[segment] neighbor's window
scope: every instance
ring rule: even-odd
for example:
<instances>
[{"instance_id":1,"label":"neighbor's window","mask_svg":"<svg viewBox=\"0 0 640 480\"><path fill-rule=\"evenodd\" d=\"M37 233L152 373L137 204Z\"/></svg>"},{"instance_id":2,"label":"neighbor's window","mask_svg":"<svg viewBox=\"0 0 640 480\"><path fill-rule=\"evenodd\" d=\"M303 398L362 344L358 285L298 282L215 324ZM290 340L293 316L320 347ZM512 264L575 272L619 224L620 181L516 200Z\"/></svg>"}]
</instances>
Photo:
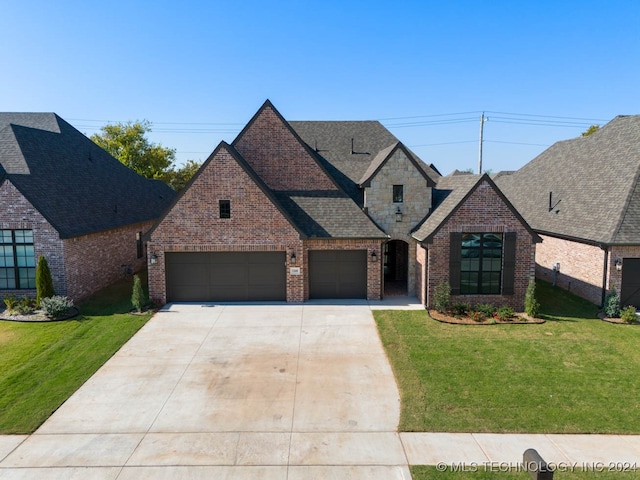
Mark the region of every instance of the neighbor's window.
<instances>
[{"instance_id":1,"label":"neighbor's window","mask_svg":"<svg viewBox=\"0 0 640 480\"><path fill-rule=\"evenodd\" d=\"M32 230L0 230L0 289L30 289L35 288L35 261L33 239L33 234Z\"/></svg>"},{"instance_id":2,"label":"neighbor's window","mask_svg":"<svg viewBox=\"0 0 640 480\"><path fill-rule=\"evenodd\" d=\"M393 185L393 202L396 203L402 203L403 201L403 185Z\"/></svg>"},{"instance_id":3,"label":"neighbor's window","mask_svg":"<svg viewBox=\"0 0 640 480\"><path fill-rule=\"evenodd\" d=\"M462 233L460 294L499 294L502 264L503 238L502 233Z\"/></svg>"},{"instance_id":4,"label":"neighbor's window","mask_svg":"<svg viewBox=\"0 0 640 480\"><path fill-rule=\"evenodd\" d=\"M143 251L142 232L138 232L137 234L136 232L136 237L137 257L138 259L143 257L144 253Z\"/></svg>"},{"instance_id":5,"label":"neighbor's window","mask_svg":"<svg viewBox=\"0 0 640 480\"><path fill-rule=\"evenodd\" d=\"M219 203L219 218L229 218L231 217L231 213L230 200L220 200Z\"/></svg>"}]
</instances>

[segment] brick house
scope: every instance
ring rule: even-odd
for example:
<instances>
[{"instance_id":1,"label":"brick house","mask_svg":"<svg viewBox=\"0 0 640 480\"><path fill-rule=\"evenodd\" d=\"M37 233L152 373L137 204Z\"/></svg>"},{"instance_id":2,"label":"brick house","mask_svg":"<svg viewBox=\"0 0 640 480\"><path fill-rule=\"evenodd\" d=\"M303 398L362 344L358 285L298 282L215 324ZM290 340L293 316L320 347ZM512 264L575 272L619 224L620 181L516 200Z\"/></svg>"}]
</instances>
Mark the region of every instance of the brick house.
<instances>
[{"instance_id":1,"label":"brick house","mask_svg":"<svg viewBox=\"0 0 640 480\"><path fill-rule=\"evenodd\" d=\"M640 305L640 116L619 116L591 135L558 142L517 171L497 178L496 182L536 232L544 239L536 248L536 275L576 294L598 305L602 304L607 291L614 286L621 294L621 305Z\"/></svg>"},{"instance_id":2,"label":"brick house","mask_svg":"<svg viewBox=\"0 0 640 480\"><path fill-rule=\"evenodd\" d=\"M174 191L160 182L143 178L119 162L54 113L0 113L0 252L0 295L35 295L35 265L41 254L47 259L52 274L55 292L79 300L122 277L126 270L135 271L145 266L143 235L174 198Z\"/></svg>"},{"instance_id":3,"label":"brick house","mask_svg":"<svg viewBox=\"0 0 640 480\"><path fill-rule=\"evenodd\" d=\"M222 141L151 231L148 242L150 295L156 301L227 301L282 300L297 302L320 298L355 298L378 299L392 294L416 295L428 306L432 301L433 286L440 280L458 279L452 290L462 298L494 302L522 308L526 285L533 274L534 242L539 240L488 176L442 177L434 167L423 162L377 121L286 121L268 100L230 145ZM475 260L451 262L450 234L458 232L457 253ZM490 262L493 270L482 274ZM458 270L449 276L452 264ZM479 243L466 245L465 240Z\"/></svg>"}]
</instances>

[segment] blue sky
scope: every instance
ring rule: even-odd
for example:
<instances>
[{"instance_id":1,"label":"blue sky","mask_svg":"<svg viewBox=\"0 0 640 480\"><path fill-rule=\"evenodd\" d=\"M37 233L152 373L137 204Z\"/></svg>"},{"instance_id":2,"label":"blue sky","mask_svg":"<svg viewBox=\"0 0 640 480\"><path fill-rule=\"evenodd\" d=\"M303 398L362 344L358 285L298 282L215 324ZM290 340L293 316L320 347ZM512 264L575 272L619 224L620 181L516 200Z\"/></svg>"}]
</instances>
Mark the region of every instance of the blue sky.
<instances>
[{"instance_id":1,"label":"blue sky","mask_svg":"<svg viewBox=\"0 0 640 480\"><path fill-rule=\"evenodd\" d=\"M445 174L457 169L477 168L480 113L484 111L490 120L484 125L483 167L495 171L519 168L556 141L577 136L591 124L603 124L620 114L640 114L640 5L638 1L509 0L281 1L68 1L0 0L0 51L3 72L0 76L0 111L54 111L89 136L107 122L148 119L153 125L152 141L177 150L177 161L204 160L221 140L230 141L268 97L288 120L380 120L406 145Z\"/></svg>"}]
</instances>

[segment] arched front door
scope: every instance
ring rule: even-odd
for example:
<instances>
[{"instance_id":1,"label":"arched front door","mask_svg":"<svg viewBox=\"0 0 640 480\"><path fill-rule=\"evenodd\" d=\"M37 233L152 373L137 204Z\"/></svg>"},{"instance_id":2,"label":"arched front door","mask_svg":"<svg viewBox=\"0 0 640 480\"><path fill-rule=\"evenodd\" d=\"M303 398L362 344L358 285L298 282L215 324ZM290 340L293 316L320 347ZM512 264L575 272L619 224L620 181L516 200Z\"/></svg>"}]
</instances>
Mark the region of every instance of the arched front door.
<instances>
[{"instance_id":1,"label":"arched front door","mask_svg":"<svg viewBox=\"0 0 640 480\"><path fill-rule=\"evenodd\" d=\"M403 296L407 295L408 279L408 243L401 240L391 240L384 245L384 296Z\"/></svg>"}]
</instances>

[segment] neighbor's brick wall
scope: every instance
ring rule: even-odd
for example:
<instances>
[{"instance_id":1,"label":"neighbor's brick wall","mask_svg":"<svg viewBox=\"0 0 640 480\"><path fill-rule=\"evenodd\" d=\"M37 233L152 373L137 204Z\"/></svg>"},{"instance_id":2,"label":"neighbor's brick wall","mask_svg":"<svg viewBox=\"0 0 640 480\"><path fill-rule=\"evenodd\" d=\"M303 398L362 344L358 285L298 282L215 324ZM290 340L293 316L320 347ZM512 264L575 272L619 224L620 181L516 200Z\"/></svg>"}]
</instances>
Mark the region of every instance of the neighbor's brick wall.
<instances>
[{"instance_id":1,"label":"neighbor's brick wall","mask_svg":"<svg viewBox=\"0 0 640 480\"><path fill-rule=\"evenodd\" d=\"M608 268L609 276L607 285L607 289L611 289L613 285L620 293L622 282L622 276L624 272L624 262L623 260L622 270L618 272L615 268L615 259L618 258L622 260L626 258L640 258L640 245L638 246L617 246L611 247L609 258Z\"/></svg>"},{"instance_id":2,"label":"neighbor's brick wall","mask_svg":"<svg viewBox=\"0 0 640 480\"><path fill-rule=\"evenodd\" d=\"M64 269L64 262L63 245L58 233L53 227L17 189L9 180L5 180L0 189L0 229L32 229L34 237L34 250L36 265L39 256L44 255L50 268L56 293L67 296L67 287ZM0 295L11 294L18 296L26 295L35 296L35 289L31 290L0 290Z\"/></svg>"},{"instance_id":3,"label":"neighbor's brick wall","mask_svg":"<svg viewBox=\"0 0 640 480\"><path fill-rule=\"evenodd\" d=\"M143 234L151 228L154 222L142 222L140 223L96 233L63 240L65 270L67 281L67 295L75 301L83 298L99 290L124 277L128 271L132 273L138 271L146 265L146 257L143 250L142 258L137 258L137 249L136 234L140 232Z\"/></svg>"},{"instance_id":4,"label":"neighbor's brick wall","mask_svg":"<svg viewBox=\"0 0 640 480\"><path fill-rule=\"evenodd\" d=\"M541 235L544 241L536 246L536 277L553 284L554 277L552 267L555 262L560 263L560 271L556 276L556 285L600 306L602 299L602 285L603 281L605 252L597 246L589 245L554 237ZM614 272L614 282L619 290L621 284ZM609 257L609 272L611 272L613 259Z\"/></svg>"},{"instance_id":5,"label":"neighbor's brick wall","mask_svg":"<svg viewBox=\"0 0 640 480\"><path fill-rule=\"evenodd\" d=\"M237 141L234 145L252 167L272 190L339 190L334 183L317 163L312 159L310 154L300 141L299 142L271 107L266 107L258 115L250 126Z\"/></svg>"},{"instance_id":6,"label":"neighbor's brick wall","mask_svg":"<svg viewBox=\"0 0 640 480\"><path fill-rule=\"evenodd\" d=\"M424 177L401 150L397 150L371 181L370 187L365 187L365 206L369 215L387 234L408 236L412 229L426 216L432 205L432 188L427 187L427 181ZM403 185L404 201L400 203L393 203L393 185ZM396 214L398 207L403 214L402 222L396 222Z\"/></svg>"},{"instance_id":7,"label":"neighbor's brick wall","mask_svg":"<svg viewBox=\"0 0 640 480\"><path fill-rule=\"evenodd\" d=\"M149 254L155 254L159 257L156 265L149 265L149 285L151 299L162 303L166 303L165 264L164 252L245 251L287 251L287 260L294 251L298 259L303 258L302 242L299 234L259 187L254 182L228 151L221 149L204 168L191 186L178 201L153 232L148 245ZM303 276L291 276L287 269L287 302L303 301ZM231 200L231 219L219 219L219 200Z\"/></svg>"},{"instance_id":8,"label":"neighbor's brick wall","mask_svg":"<svg viewBox=\"0 0 640 480\"><path fill-rule=\"evenodd\" d=\"M449 282L450 232L468 233L477 232L516 232L516 257L514 295L460 295L451 297L452 302L485 303L491 303L497 306L508 305L518 311L523 311L525 293L530 279L534 277L535 270L535 245L529 232L487 182L483 182L459 209L443 226L434 237L432 244L424 244L429 250L427 257L428 264L426 285L427 289L427 307L432 306L434 289L442 281Z\"/></svg>"},{"instance_id":9,"label":"neighbor's brick wall","mask_svg":"<svg viewBox=\"0 0 640 480\"><path fill-rule=\"evenodd\" d=\"M367 300L379 300L382 296L382 252L381 248L382 244L382 240L350 239L311 239L304 241L304 262L303 267L308 273L309 263L308 265L309 250L367 250ZM309 300L309 291L308 274L305 274L304 295L304 300ZM371 255L375 251L377 258L375 262L371 259Z\"/></svg>"}]
</instances>

